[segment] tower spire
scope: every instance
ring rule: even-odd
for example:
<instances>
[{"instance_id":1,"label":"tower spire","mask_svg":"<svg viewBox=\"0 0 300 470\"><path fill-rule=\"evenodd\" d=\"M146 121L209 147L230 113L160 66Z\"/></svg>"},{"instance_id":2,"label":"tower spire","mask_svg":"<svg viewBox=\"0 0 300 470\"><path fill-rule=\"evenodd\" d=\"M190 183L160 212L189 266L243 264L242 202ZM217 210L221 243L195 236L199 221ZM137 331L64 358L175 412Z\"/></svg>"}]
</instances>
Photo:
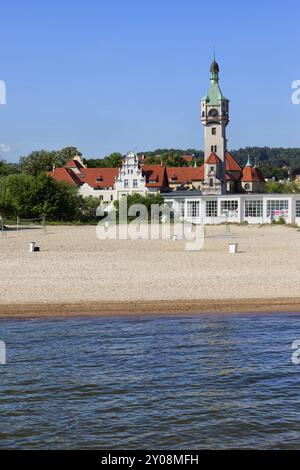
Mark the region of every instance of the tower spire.
<instances>
[{"instance_id":1,"label":"tower spire","mask_svg":"<svg viewBox=\"0 0 300 470\"><path fill-rule=\"evenodd\" d=\"M218 83L219 79L219 66L217 62L216 63L215 54L215 50L214 52L214 56L213 61L210 68L211 78L210 76L211 83Z\"/></svg>"},{"instance_id":2,"label":"tower spire","mask_svg":"<svg viewBox=\"0 0 300 470\"><path fill-rule=\"evenodd\" d=\"M248 167L252 167L253 166L250 158L250 156L248 153L248 159L246 165Z\"/></svg>"}]
</instances>

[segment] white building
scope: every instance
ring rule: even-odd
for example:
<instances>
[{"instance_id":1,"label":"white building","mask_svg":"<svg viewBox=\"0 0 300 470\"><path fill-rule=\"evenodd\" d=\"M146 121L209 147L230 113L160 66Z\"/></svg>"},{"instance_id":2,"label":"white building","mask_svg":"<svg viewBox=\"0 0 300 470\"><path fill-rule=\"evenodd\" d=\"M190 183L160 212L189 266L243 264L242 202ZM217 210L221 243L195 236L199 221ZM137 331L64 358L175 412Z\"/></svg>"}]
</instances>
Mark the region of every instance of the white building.
<instances>
[{"instance_id":1,"label":"white building","mask_svg":"<svg viewBox=\"0 0 300 470\"><path fill-rule=\"evenodd\" d=\"M209 196L204 196L195 191L177 192L163 194L165 201L171 205L175 212L181 217L193 223L218 224L227 222L232 223L267 224L278 221L281 219L286 223L300 225L300 194L233 194Z\"/></svg>"},{"instance_id":2,"label":"white building","mask_svg":"<svg viewBox=\"0 0 300 470\"><path fill-rule=\"evenodd\" d=\"M58 181L64 181L73 186L77 186L79 194L85 197L91 196L96 198L106 206L112 202L130 194L137 193L144 195L147 193L155 193L168 190L168 179L165 165L144 165L140 162L135 152L129 152L123 160L121 168L87 168L80 157L76 157L65 165L64 168L54 168L50 175Z\"/></svg>"}]
</instances>

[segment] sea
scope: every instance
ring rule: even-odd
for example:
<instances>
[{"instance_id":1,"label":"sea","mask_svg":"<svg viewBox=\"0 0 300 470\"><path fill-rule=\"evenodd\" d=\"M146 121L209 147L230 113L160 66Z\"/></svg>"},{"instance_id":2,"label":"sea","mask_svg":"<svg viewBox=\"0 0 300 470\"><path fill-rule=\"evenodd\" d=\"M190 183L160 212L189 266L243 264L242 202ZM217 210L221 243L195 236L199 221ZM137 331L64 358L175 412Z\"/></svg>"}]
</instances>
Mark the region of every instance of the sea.
<instances>
[{"instance_id":1,"label":"sea","mask_svg":"<svg viewBox=\"0 0 300 470\"><path fill-rule=\"evenodd\" d=\"M300 316L292 313L279 314L206 314L189 316L83 317L63 319L0 319L0 340L6 343L6 364L0 364L0 449L7 449L271 449L300 449L300 367L297 351L297 339L300 346Z\"/></svg>"}]
</instances>

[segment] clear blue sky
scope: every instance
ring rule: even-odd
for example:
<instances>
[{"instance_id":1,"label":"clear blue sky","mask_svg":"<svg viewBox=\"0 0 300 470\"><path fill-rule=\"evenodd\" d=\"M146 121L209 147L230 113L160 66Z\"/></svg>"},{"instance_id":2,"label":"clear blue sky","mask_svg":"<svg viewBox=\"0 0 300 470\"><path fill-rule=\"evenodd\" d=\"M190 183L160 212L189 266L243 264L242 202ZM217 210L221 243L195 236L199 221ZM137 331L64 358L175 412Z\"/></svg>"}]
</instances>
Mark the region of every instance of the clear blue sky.
<instances>
[{"instance_id":1,"label":"clear blue sky","mask_svg":"<svg viewBox=\"0 0 300 470\"><path fill-rule=\"evenodd\" d=\"M203 148L203 132L199 118L199 101L209 86L209 69L214 46L221 71L221 89L231 101L231 121L228 128L229 148L252 146L300 146L300 107L291 103L291 82L300 78L300 3L295 0L280 2L268 0L239 1L163 0L43 0L5 0L1 2L0 55L0 79L7 83L7 104L0 107L0 154L11 162L35 149L56 149L75 144L87 157L104 156L113 151L125 152L135 147L140 151L163 147L186 148Z\"/></svg>"}]
</instances>

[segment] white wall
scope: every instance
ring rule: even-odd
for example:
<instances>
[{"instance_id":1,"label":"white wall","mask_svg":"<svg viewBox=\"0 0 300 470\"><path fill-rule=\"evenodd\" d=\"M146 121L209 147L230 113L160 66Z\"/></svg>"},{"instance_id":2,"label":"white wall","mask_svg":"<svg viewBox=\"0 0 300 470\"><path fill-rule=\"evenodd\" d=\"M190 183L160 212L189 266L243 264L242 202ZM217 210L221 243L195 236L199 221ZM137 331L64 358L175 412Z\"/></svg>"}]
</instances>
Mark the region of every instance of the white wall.
<instances>
[{"instance_id":1,"label":"white wall","mask_svg":"<svg viewBox=\"0 0 300 470\"><path fill-rule=\"evenodd\" d=\"M210 197L206 196L195 197L191 195L181 196L178 197L178 199L175 194L170 197L165 198L166 201L172 202L174 208L177 212L179 209L179 201L185 201L185 218L196 223L201 223L202 219L205 224L220 224L226 222L226 218L231 223L240 223L247 222L250 224L272 223L272 218L275 220L282 216L287 223L291 224L295 223L300 226L300 215L296 218L296 201L298 200L300 205L300 196L289 194L268 194L260 195L256 194L242 195L226 195ZM246 217L245 210L245 200L252 201L262 201L262 216L255 217L251 216ZM287 201L287 213L281 212L278 210L274 212L272 217L268 216L267 213L268 201L277 201L277 205L281 201ZM238 201L238 208L236 213L228 213L228 218L223 214L221 209L222 205L222 201ZM198 218L187 217L187 201L199 201L200 213ZM211 216L206 216L206 201L217 201L217 217Z\"/></svg>"}]
</instances>

